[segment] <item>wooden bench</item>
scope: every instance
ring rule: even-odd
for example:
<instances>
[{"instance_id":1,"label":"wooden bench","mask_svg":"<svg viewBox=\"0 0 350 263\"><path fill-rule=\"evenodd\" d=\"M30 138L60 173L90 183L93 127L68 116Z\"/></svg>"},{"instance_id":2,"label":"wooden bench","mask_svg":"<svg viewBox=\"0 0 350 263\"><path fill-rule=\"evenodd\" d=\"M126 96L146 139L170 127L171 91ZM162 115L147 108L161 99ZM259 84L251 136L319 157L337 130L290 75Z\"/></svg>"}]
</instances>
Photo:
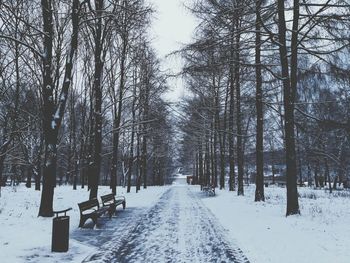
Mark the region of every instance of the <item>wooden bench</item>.
<instances>
[{"instance_id":1,"label":"wooden bench","mask_svg":"<svg viewBox=\"0 0 350 263\"><path fill-rule=\"evenodd\" d=\"M214 187L210 185L206 186L204 186L202 187L202 191L206 192L208 195L209 196L215 196L215 187Z\"/></svg>"},{"instance_id":2,"label":"wooden bench","mask_svg":"<svg viewBox=\"0 0 350 263\"><path fill-rule=\"evenodd\" d=\"M110 219L112 215L111 210L108 206L104 206L100 207L99 203L96 197L93 199L89 200L78 204L80 211L80 220L79 227L83 227L87 219L91 218L95 226L97 223L97 219L102 215L108 211L109 215Z\"/></svg>"},{"instance_id":3,"label":"wooden bench","mask_svg":"<svg viewBox=\"0 0 350 263\"><path fill-rule=\"evenodd\" d=\"M119 196L115 198L116 197L112 194L106 194L108 195L101 196L102 204L103 207L108 207L108 210L109 208L111 214L115 213L116 212L116 208L118 205L122 205L124 210L126 207L126 201L124 196Z\"/></svg>"}]
</instances>

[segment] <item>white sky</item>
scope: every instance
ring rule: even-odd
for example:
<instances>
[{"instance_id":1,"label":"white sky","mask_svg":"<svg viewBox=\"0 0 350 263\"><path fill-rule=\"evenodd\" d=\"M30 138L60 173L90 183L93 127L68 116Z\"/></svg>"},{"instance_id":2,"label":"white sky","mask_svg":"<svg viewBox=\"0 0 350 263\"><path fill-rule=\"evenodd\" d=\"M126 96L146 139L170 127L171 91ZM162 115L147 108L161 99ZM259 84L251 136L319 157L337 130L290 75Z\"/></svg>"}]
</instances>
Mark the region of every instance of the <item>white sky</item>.
<instances>
[{"instance_id":1,"label":"white sky","mask_svg":"<svg viewBox=\"0 0 350 263\"><path fill-rule=\"evenodd\" d=\"M181 48L185 44L189 43L196 25L195 19L184 6L185 0L148 0L153 4L156 11L155 18L153 21L152 33L153 37L153 45L162 61L162 69L166 70L169 69L173 73L178 73L181 69L181 60L174 57L165 58L166 55ZM169 85L172 90L167 94L166 98L172 101L177 101L183 94L183 86L181 80L170 80Z\"/></svg>"}]
</instances>

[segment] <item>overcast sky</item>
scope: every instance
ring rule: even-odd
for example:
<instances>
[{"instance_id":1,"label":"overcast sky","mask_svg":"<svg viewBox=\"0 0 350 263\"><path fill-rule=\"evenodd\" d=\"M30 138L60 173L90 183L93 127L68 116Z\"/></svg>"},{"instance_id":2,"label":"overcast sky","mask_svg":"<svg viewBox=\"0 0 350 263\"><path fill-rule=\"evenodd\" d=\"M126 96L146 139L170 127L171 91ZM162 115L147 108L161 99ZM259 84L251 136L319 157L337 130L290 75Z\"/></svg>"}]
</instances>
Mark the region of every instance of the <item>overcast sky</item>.
<instances>
[{"instance_id":1,"label":"overcast sky","mask_svg":"<svg viewBox=\"0 0 350 263\"><path fill-rule=\"evenodd\" d=\"M153 37L153 45L162 61L162 65L163 69L169 69L174 73L179 72L181 63L178 59L170 58L165 59L165 56L170 53L181 48L185 44L190 42L194 30L196 26L196 22L194 18L184 6L185 0L149 0L153 3L156 10L155 18L153 21L152 33ZM176 81L169 81L169 84L173 90L166 96L171 100L175 101L182 96L183 92L182 82L180 80Z\"/></svg>"}]
</instances>

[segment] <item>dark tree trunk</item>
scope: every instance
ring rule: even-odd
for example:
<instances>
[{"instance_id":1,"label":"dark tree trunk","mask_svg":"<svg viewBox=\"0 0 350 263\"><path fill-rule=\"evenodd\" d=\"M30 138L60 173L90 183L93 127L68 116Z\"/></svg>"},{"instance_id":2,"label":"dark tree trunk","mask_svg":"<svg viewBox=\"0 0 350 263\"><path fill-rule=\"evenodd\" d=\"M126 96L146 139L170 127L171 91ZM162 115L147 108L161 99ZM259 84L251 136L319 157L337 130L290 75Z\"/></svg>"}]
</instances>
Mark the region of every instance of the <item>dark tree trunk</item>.
<instances>
[{"instance_id":1,"label":"dark tree trunk","mask_svg":"<svg viewBox=\"0 0 350 263\"><path fill-rule=\"evenodd\" d=\"M209 152L210 158L210 168L211 166L210 172L211 176L210 180L210 184L215 187L216 180L216 176L215 171L216 170L215 165L215 159L214 144L215 130L214 132L213 122L211 125L210 148L210 154Z\"/></svg>"},{"instance_id":2,"label":"dark tree trunk","mask_svg":"<svg viewBox=\"0 0 350 263\"><path fill-rule=\"evenodd\" d=\"M115 114L114 127L113 150L112 164L111 179L111 186L113 194L116 195L117 178L118 166L118 157L119 145L120 129L120 125L122 114L123 101L123 97L125 86L126 78L125 71L125 67L127 52L127 48L128 44L125 34L122 41L122 45L123 43L120 65L120 80L118 96L118 109Z\"/></svg>"},{"instance_id":3,"label":"dark tree trunk","mask_svg":"<svg viewBox=\"0 0 350 263\"><path fill-rule=\"evenodd\" d=\"M233 17L231 22L232 26L231 31L230 37L231 35L230 44L230 50L229 73L229 106L228 129L228 144L229 150L228 148L229 160L229 191L235 191L235 167L234 148L235 150L234 141L234 111L235 107L234 103L235 77L234 63L235 57L234 49L234 45L235 23Z\"/></svg>"},{"instance_id":4,"label":"dark tree trunk","mask_svg":"<svg viewBox=\"0 0 350 263\"><path fill-rule=\"evenodd\" d=\"M136 172L136 193L140 190L141 186L141 172L140 155L140 136L140 125L138 125L137 137L136 150L137 150L136 157L136 165L137 163ZM140 121L140 118L139 119Z\"/></svg>"},{"instance_id":5,"label":"dark tree trunk","mask_svg":"<svg viewBox=\"0 0 350 263\"><path fill-rule=\"evenodd\" d=\"M103 32L104 0L95 0L96 16L96 20L94 40L95 47L94 54L94 72L93 95L93 125L92 140L93 144L92 153L92 162L89 168L89 179L90 199L97 198L97 194L99 181L100 177L101 167L102 135L102 83L104 63L104 59L102 58L103 50L103 44L104 42L102 38Z\"/></svg>"},{"instance_id":6,"label":"dark tree trunk","mask_svg":"<svg viewBox=\"0 0 350 263\"><path fill-rule=\"evenodd\" d=\"M144 129L143 139L142 142L142 151L141 155L142 159L142 168L143 184L143 188L146 189L147 187L147 141L146 130Z\"/></svg>"},{"instance_id":7,"label":"dark tree trunk","mask_svg":"<svg viewBox=\"0 0 350 263\"><path fill-rule=\"evenodd\" d=\"M244 176L244 160L243 139L242 118L241 103L240 68L240 34L236 34L235 41L235 58L236 62L234 72L235 77L236 99L236 114L237 136L237 156L238 178L238 188L237 195L244 195L244 188L243 184ZM237 22L236 28L238 28L239 21L237 18L236 24Z\"/></svg>"},{"instance_id":8,"label":"dark tree trunk","mask_svg":"<svg viewBox=\"0 0 350 263\"><path fill-rule=\"evenodd\" d=\"M218 186L218 158L217 149L218 141L217 137L218 135L214 128L214 132L213 134L214 138L213 143L213 186L216 187Z\"/></svg>"},{"instance_id":9,"label":"dark tree trunk","mask_svg":"<svg viewBox=\"0 0 350 263\"><path fill-rule=\"evenodd\" d=\"M145 87L143 93L143 120L144 122L142 126L143 127L141 155L142 159L142 168L143 184L143 188L146 189L147 187L147 179L148 181L147 175L148 171L147 166L147 151L148 131L148 124L147 124L149 116L149 99L150 93L149 95L150 90L150 86L149 80L147 75L145 82Z\"/></svg>"},{"instance_id":10,"label":"dark tree trunk","mask_svg":"<svg viewBox=\"0 0 350 263\"><path fill-rule=\"evenodd\" d=\"M141 188L142 171L141 158L141 136L142 126L140 123L140 122L142 118L142 114L141 107L138 107L138 120L136 136L137 136L136 143L136 187L136 194ZM139 90L140 98L141 100L141 87Z\"/></svg>"},{"instance_id":11,"label":"dark tree trunk","mask_svg":"<svg viewBox=\"0 0 350 263\"><path fill-rule=\"evenodd\" d=\"M136 120L135 106L137 97L136 96L136 78L134 75L134 84L133 95L132 110L131 108L132 114L132 125L131 136L129 160L128 170L127 192L129 193L131 189L131 176L133 171L134 151L134 146L135 126L136 125L135 118Z\"/></svg>"},{"instance_id":12,"label":"dark tree trunk","mask_svg":"<svg viewBox=\"0 0 350 263\"><path fill-rule=\"evenodd\" d=\"M41 189L41 175L42 169L41 164L41 160L39 160L37 164L36 170L35 173L35 189L36 191L40 191Z\"/></svg>"},{"instance_id":13,"label":"dark tree trunk","mask_svg":"<svg viewBox=\"0 0 350 263\"><path fill-rule=\"evenodd\" d=\"M77 141L76 128L76 124L74 107L73 105L73 123L74 121L73 128L73 169L72 173L73 175L72 182L73 186L73 190L76 190L77 188L78 169L78 161L79 163L77 148Z\"/></svg>"},{"instance_id":14,"label":"dark tree trunk","mask_svg":"<svg viewBox=\"0 0 350 263\"><path fill-rule=\"evenodd\" d=\"M201 186L204 184L204 176L203 165L204 167L203 161L203 157L202 144L200 141L198 148L198 170L199 182Z\"/></svg>"},{"instance_id":15,"label":"dark tree trunk","mask_svg":"<svg viewBox=\"0 0 350 263\"><path fill-rule=\"evenodd\" d=\"M220 123L219 119L220 115L219 94L219 85L215 85L215 78L213 79L214 89L214 117L213 138L213 150L214 170L214 174L213 179L214 177L214 181L213 183L214 187L218 187L218 152L217 154L218 148L218 138L220 131ZM220 82L219 79L218 82Z\"/></svg>"},{"instance_id":16,"label":"dark tree trunk","mask_svg":"<svg viewBox=\"0 0 350 263\"><path fill-rule=\"evenodd\" d=\"M308 183L308 187L311 187L312 186L311 171L311 167L309 162L308 161L307 170L307 175Z\"/></svg>"},{"instance_id":17,"label":"dark tree trunk","mask_svg":"<svg viewBox=\"0 0 350 263\"><path fill-rule=\"evenodd\" d=\"M265 201L264 192L264 163L263 156L264 152L263 145L263 121L264 117L263 110L263 95L262 84L261 53L261 27L260 23L261 17L260 18L261 4L261 0L256 0L256 46L255 50L256 78L256 107L257 115L256 138L256 182L255 201Z\"/></svg>"},{"instance_id":18,"label":"dark tree trunk","mask_svg":"<svg viewBox=\"0 0 350 263\"><path fill-rule=\"evenodd\" d=\"M229 70L231 71L230 76L230 93L229 118L228 122L229 126L228 128L229 130L228 134L229 150L229 191L234 191L235 189L235 171L234 144L234 134L233 136L234 128L234 81L233 70Z\"/></svg>"},{"instance_id":19,"label":"dark tree trunk","mask_svg":"<svg viewBox=\"0 0 350 263\"><path fill-rule=\"evenodd\" d=\"M43 115L44 119L43 123L45 146L45 160L43 170L43 183L41 199L39 211L39 216L49 217L53 216L53 206L54 184L56 176L56 146L57 138L55 132L55 127L52 127L52 116L55 114L54 109L53 95L52 62L53 39L54 35L53 27L52 4L51 0L41 0L42 7L43 23L43 28L46 33L44 37L44 43L45 55L43 59L43 83L42 94L44 102L43 104L44 110Z\"/></svg>"},{"instance_id":20,"label":"dark tree trunk","mask_svg":"<svg viewBox=\"0 0 350 263\"><path fill-rule=\"evenodd\" d=\"M224 189L225 188L226 162L226 140L227 120L227 112L228 104L229 92L229 88L227 88L226 91L224 108L223 125L223 132L221 133L220 140L220 189ZM220 124L219 122L218 129L220 129Z\"/></svg>"},{"instance_id":21,"label":"dark tree trunk","mask_svg":"<svg viewBox=\"0 0 350 263\"><path fill-rule=\"evenodd\" d=\"M26 186L27 188L31 188L31 183L33 170L30 164L29 166L25 168L26 176L27 174L26 179Z\"/></svg>"},{"instance_id":22,"label":"dark tree trunk","mask_svg":"<svg viewBox=\"0 0 350 263\"><path fill-rule=\"evenodd\" d=\"M337 189L338 177L339 176L335 176L333 182L333 188L332 186L333 190L335 190Z\"/></svg>"},{"instance_id":23,"label":"dark tree trunk","mask_svg":"<svg viewBox=\"0 0 350 263\"><path fill-rule=\"evenodd\" d=\"M209 185L210 183L210 176L211 178L210 169L210 152L209 139L209 135L207 134L206 144L205 161L205 185Z\"/></svg>"},{"instance_id":24,"label":"dark tree trunk","mask_svg":"<svg viewBox=\"0 0 350 263\"><path fill-rule=\"evenodd\" d=\"M56 177L57 157L57 147L56 149L57 142L54 134L50 136L46 138L45 144L46 143L44 163L43 172L43 185L42 190L41 201L39 211L39 216L48 217L53 216L53 201L55 182Z\"/></svg>"},{"instance_id":25,"label":"dark tree trunk","mask_svg":"<svg viewBox=\"0 0 350 263\"><path fill-rule=\"evenodd\" d=\"M319 160L317 160L315 165L314 172L315 187L318 188L320 186L319 183L319 178L318 174L319 170Z\"/></svg>"},{"instance_id":26,"label":"dark tree trunk","mask_svg":"<svg viewBox=\"0 0 350 263\"><path fill-rule=\"evenodd\" d=\"M6 151L8 150L4 148L6 147L1 147L0 158L0 189L1 187L1 186L5 186L6 182L5 178L3 178L2 173L3 175L4 166L4 162L6 158L6 152L3 152L3 150L7 150Z\"/></svg>"},{"instance_id":27,"label":"dark tree trunk","mask_svg":"<svg viewBox=\"0 0 350 263\"><path fill-rule=\"evenodd\" d=\"M302 158L301 153L300 146L301 145L297 144L297 148L298 164L299 181L299 186L301 187L303 186L303 182L302 165ZM297 141L299 141L299 130L300 129L296 128L297 137Z\"/></svg>"},{"instance_id":28,"label":"dark tree trunk","mask_svg":"<svg viewBox=\"0 0 350 263\"><path fill-rule=\"evenodd\" d=\"M54 88L52 76L52 60L53 38L54 34L53 27L53 21L52 0L42 0L41 2L43 15L43 29L46 33L44 37L44 51L45 55L43 58L43 85L42 89L43 103L43 126L45 145L45 159L43 171L43 186L39 211L39 216L48 217L53 216L53 201L54 189L56 178L57 154L57 143L58 131L61 125L68 96L68 92L72 82L73 62L76 52L78 44L79 10L79 0L74 0L71 7L72 12L71 16L72 20L72 35L70 43L70 48L67 57L65 68L64 80L59 98L57 108L55 105L53 99L53 90Z\"/></svg>"},{"instance_id":29,"label":"dark tree trunk","mask_svg":"<svg viewBox=\"0 0 350 263\"><path fill-rule=\"evenodd\" d=\"M41 190L41 186L42 168L42 157L43 139L42 135L40 135L41 137L38 154L37 155L35 171L35 189L36 191L40 191Z\"/></svg>"},{"instance_id":30,"label":"dark tree trunk","mask_svg":"<svg viewBox=\"0 0 350 263\"><path fill-rule=\"evenodd\" d=\"M295 145L294 116L294 106L297 83L297 68L298 60L297 51L298 32L299 10L299 0L294 0L294 7L293 26L291 46L291 74L289 74L289 66L287 46L286 36L287 30L286 26L284 0L277 0L278 10L279 49L282 72L283 87L284 93L285 128L286 165L287 189L287 208L286 215L300 214L297 189L297 175L296 152Z\"/></svg>"},{"instance_id":31,"label":"dark tree trunk","mask_svg":"<svg viewBox=\"0 0 350 263\"><path fill-rule=\"evenodd\" d=\"M225 151L224 147L225 139L221 139L223 140L222 146L220 148L220 189L224 189L225 187L225 155ZM223 136L225 136L224 134Z\"/></svg>"},{"instance_id":32,"label":"dark tree trunk","mask_svg":"<svg viewBox=\"0 0 350 263\"><path fill-rule=\"evenodd\" d=\"M199 156L198 151L195 155L195 169L194 180L193 184L198 184L199 180Z\"/></svg>"}]
</instances>

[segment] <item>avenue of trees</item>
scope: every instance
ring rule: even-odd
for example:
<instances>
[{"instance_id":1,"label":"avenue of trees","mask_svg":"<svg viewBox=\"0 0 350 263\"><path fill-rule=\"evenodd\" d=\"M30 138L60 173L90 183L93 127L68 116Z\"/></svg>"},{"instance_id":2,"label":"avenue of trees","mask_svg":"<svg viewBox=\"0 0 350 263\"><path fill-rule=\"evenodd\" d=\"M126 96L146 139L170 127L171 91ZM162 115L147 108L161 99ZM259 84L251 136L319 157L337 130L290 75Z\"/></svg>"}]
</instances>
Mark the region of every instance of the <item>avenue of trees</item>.
<instances>
[{"instance_id":1,"label":"avenue of trees","mask_svg":"<svg viewBox=\"0 0 350 263\"><path fill-rule=\"evenodd\" d=\"M179 122L183 132L181 158L188 170L192 170L194 183L205 185L211 184L232 191L237 190L238 195L243 195L245 178L254 174L256 186L255 201L264 201L264 171L266 164L264 157L267 152L271 155L279 153L283 150L287 196L287 204L286 215L299 214L297 185L307 182L309 186L321 187L328 186L330 191L342 184L347 185L349 178L348 170L350 163L348 156L350 149L349 138L350 90L349 57L350 2L346 0L329 0L325 1L309 0L198 0L188 7L200 22L192 43L183 48L182 55L186 62L182 72L190 94L181 105L183 112ZM255 155L254 165L249 167L247 158L253 154Z\"/></svg>"},{"instance_id":2,"label":"avenue of trees","mask_svg":"<svg viewBox=\"0 0 350 263\"><path fill-rule=\"evenodd\" d=\"M159 60L151 46L147 35L153 11L146 1L140 0L74 0L70 1L60 0L0 0L0 188L10 182L14 184L25 181L28 188L33 186L42 192L39 212L39 216L49 217L53 215L54 187L58 184L71 184L75 190L78 186L89 189L89 199L97 196L98 185L110 185L112 193L116 194L117 185L126 186L128 193L134 185L137 191L150 185L163 185L172 169L172 128L169 116L169 109L162 96L167 89L165 76L160 70Z\"/></svg>"},{"instance_id":3,"label":"avenue of trees","mask_svg":"<svg viewBox=\"0 0 350 263\"><path fill-rule=\"evenodd\" d=\"M87 188L90 199L98 197L98 185L109 185L113 194L117 194L117 186L124 185L129 193L134 185L137 191L150 185L164 185L172 173L176 156L186 171L193 171L193 183L230 189L244 196L244 184L253 178L256 186L255 201L265 201L264 189L267 169L272 171L274 183L276 166L283 166L287 198L286 216L300 214L297 187L305 185L333 190L340 186L349 187L350 121L350 69L349 62L350 0L194 0L188 7L199 22L192 42L179 51L185 63L182 74L188 93L176 110L179 118L176 123L181 129L181 136L175 136L171 108L162 97L168 91L166 74L160 69L160 62L148 36L154 10L147 0L0 0L0 187L21 182L42 192L38 216L49 217L53 215L54 190L56 185L69 184L74 190L78 187ZM176 142L181 146L176 152Z\"/></svg>"}]
</instances>

